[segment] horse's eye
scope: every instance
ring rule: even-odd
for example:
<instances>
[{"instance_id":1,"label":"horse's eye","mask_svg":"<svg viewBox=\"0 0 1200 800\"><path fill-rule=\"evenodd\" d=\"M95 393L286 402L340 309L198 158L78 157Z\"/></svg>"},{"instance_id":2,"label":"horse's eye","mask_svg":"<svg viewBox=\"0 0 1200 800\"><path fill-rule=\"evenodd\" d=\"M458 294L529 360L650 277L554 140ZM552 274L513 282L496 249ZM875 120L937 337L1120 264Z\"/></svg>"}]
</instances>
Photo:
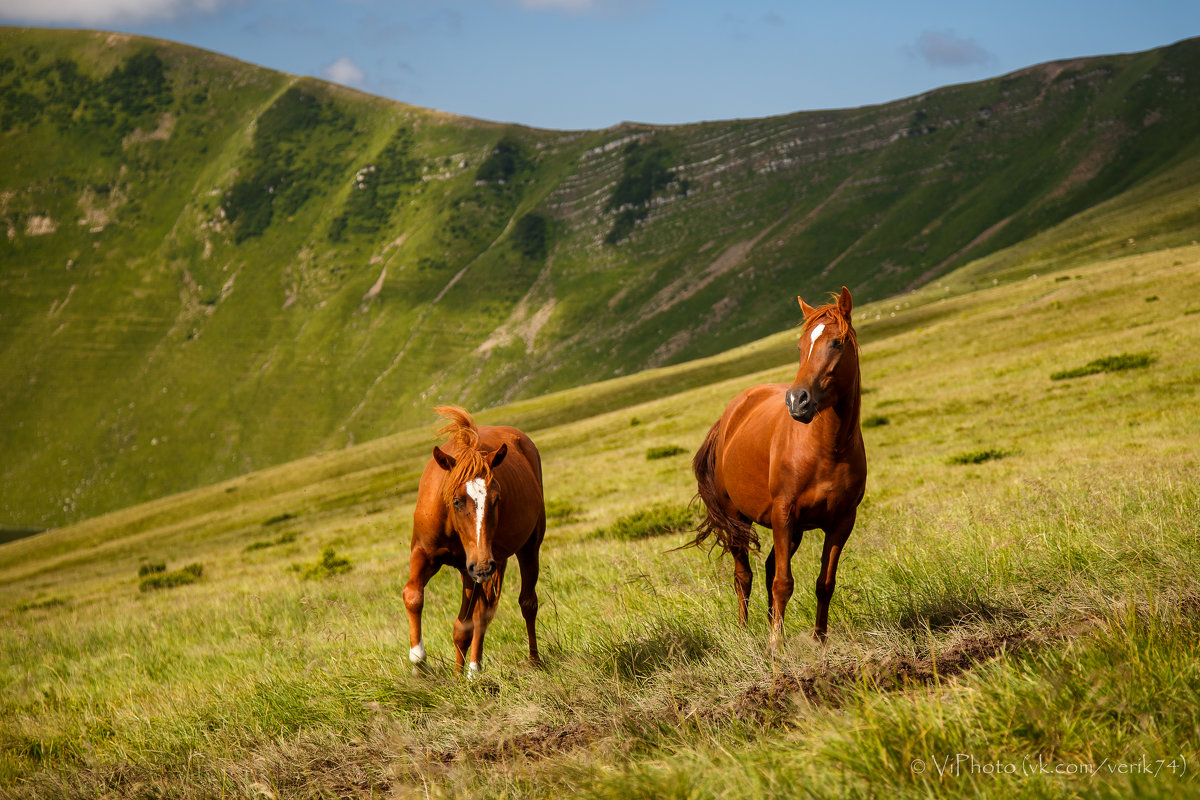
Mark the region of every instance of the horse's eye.
<instances>
[{"instance_id":1,"label":"horse's eye","mask_svg":"<svg viewBox=\"0 0 1200 800\"><path fill-rule=\"evenodd\" d=\"M838 338L832 341L833 346L838 349L842 348L844 344L844 339Z\"/></svg>"},{"instance_id":2,"label":"horse's eye","mask_svg":"<svg viewBox=\"0 0 1200 800\"><path fill-rule=\"evenodd\" d=\"M454 509L457 511L462 511L465 507L465 500L461 497L456 497L453 503Z\"/></svg>"}]
</instances>

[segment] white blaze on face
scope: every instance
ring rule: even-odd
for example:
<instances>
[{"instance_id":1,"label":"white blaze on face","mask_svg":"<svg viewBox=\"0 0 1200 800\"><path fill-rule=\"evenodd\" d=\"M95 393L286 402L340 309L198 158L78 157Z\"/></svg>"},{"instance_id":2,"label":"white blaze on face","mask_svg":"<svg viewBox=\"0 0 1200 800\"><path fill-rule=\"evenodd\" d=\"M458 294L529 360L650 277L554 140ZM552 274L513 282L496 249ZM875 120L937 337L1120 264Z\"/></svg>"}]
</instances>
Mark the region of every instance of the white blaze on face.
<instances>
[{"instance_id":1,"label":"white blaze on face","mask_svg":"<svg viewBox=\"0 0 1200 800\"><path fill-rule=\"evenodd\" d=\"M476 511L476 531L477 547L481 546L481 535L487 491L486 483L483 478L478 477L468 482L465 487L468 495L475 503Z\"/></svg>"},{"instance_id":2,"label":"white blaze on face","mask_svg":"<svg viewBox=\"0 0 1200 800\"><path fill-rule=\"evenodd\" d=\"M810 358L816 342L822 333L825 327L825 324L819 324L814 327L810 336L810 349L807 357Z\"/></svg>"}]
</instances>

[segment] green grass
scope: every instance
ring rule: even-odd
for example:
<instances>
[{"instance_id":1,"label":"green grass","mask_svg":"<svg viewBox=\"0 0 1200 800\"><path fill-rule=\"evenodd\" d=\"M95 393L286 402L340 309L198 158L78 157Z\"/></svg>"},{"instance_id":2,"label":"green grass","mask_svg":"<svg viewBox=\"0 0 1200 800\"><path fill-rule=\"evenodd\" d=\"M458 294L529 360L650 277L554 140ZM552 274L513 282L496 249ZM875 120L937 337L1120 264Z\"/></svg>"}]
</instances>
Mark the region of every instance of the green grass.
<instances>
[{"instance_id":1,"label":"green grass","mask_svg":"<svg viewBox=\"0 0 1200 800\"><path fill-rule=\"evenodd\" d=\"M729 560L686 548L687 531L629 538L592 535L627 518L681 517L695 489L687 466L674 459L646 460L646 439L697 446L725 404L743 386L794 374L794 331L781 332L760 345L780 351L779 367L755 368L755 348L720 361L752 368L663 398L606 408L600 398L689 374L688 366L524 403L494 414L551 422L529 429L542 454L551 520L542 554L540 634L544 671L528 667L514 569L488 637L481 684L455 678L450 631L462 584L446 569L430 582L425 607L429 673L411 675L402 593L416 483L434 439L433 425L6 544L0 557L0 788L34 798L139 792L191 797L272 793L278 796L429 793L436 796L753 796L887 792L898 796L1189 793L1189 779L1118 774L1018 776L935 773L931 763L963 752L981 763L1100 764L1195 755L1197 633L1200 424L1189 411L1199 399L1200 355L1195 347L1196 250L1187 248L1071 266L1078 279L1056 284L1054 272L944 299L933 286L876 324L874 305L860 307L865 419L885 408L892 424L867 428L869 489L842 561L826 649L810 642L821 533L806 534L793 561L796 582L781 650L768 653L761 560L756 562L750 628L737 628ZM1054 363L1129 346L1130 339L1156 351L1165 368L1128 371L1120 382L1050 381ZM204 563L204 583L144 594L129 589L140 563ZM980 441L1020 442L1021 454L976 469L947 466L947 454L978 450ZM270 519L287 514L291 545L246 551ZM330 580L305 580L288 565L320 563L348 559L355 568ZM563 409L601 408L601 412L564 423Z\"/></svg>"},{"instance_id":2,"label":"green grass","mask_svg":"<svg viewBox=\"0 0 1200 800\"><path fill-rule=\"evenodd\" d=\"M1068 68L1049 86L1039 70L875 109L679 127L670 133L682 165L720 156L721 192L705 174L690 174L686 195L658 185L653 208L615 248L601 243L615 221L602 188L620 172L625 146L603 147L642 128L567 136L454 120L162 44L167 71L207 97L174 93L172 138L107 144L45 127L8 133L5 184L23 188L6 212L22 232L35 203L70 220L84 197L128 197L103 233L62 225L53 237L0 238L6 384L0 505L79 522L0 545L0 791L22 797L407 796L1185 796L1195 782L1172 771L983 775L969 764L1197 764L1200 463L1197 249L1195 103L1171 103L1175 76L1195 74L1194 44ZM792 562L796 582L780 650L768 651L763 565L755 560L750 627L737 627L730 560L685 547L694 483L683 459L646 457L650 441L694 451L727 402L745 386L795 375L795 305L770 306L783 265L804 294L855 284L869 486L843 558L825 648L810 641L822 533L806 533ZM456 678L450 632L463 590L450 569L431 580L424 605L429 671L412 675L402 595L417 482L435 439L426 398L470 384L481 398L525 398L478 413L481 420L522 425L542 451L549 525L541 559L539 635L545 670L529 667L514 567L489 634L481 682ZM253 125L294 85L356 122L342 177L241 243L212 223L226 190L255 167ZM69 55L107 81L141 45L84 33L0 31L4 46L43 66ZM429 180L378 187L416 201L331 241L330 225L358 202L374 216L378 198L348 201L356 173L388 154L403 176L415 158ZM797 165L769 177L730 164L819 125L838 152L816 175ZM1156 367L1089 381L1049 379L1061 367L1124 350L1154 354ZM1075 170L1101 143L1078 133L1085 117L1135 130L1082 185ZM203 564L202 582L135 593L132 577L165 579L167 564ZM906 134L878 148L865 132L898 116ZM767 231L734 271L719 271L728 249ZM41 169L88 178L60 192ZM526 323L553 298L555 311L535 336ZM870 304L922 275L922 288ZM542 247L555 279L539 281ZM966 246L1002 219L992 239ZM139 177L116 183L121 163Z\"/></svg>"}]
</instances>

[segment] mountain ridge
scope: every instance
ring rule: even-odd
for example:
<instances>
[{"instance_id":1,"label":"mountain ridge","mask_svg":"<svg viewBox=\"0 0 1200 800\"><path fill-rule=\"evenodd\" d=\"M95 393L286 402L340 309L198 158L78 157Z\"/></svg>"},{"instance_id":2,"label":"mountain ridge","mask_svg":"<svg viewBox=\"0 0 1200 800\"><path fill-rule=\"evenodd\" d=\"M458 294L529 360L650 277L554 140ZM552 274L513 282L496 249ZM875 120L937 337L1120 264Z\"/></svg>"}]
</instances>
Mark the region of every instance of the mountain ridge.
<instances>
[{"instance_id":1,"label":"mountain ridge","mask_svg":"<svg viewBox=\"0 0 1200 800\"><path fill-rule=\"evenodd\" d=\"M104 33L0 29L1 222L0 369L9 378L0 393L0 445L10 457L0 473L0 522L18 527L57 524L410 427L437 401L478 408L721 352L794 324L793 298L849 284L862 301L892 296L1016 243L1166 174L1193 185L1200 129L1200 41L1190 40L1146 53L1059 61L874 106L689 125L625 123L599 131L554 131L460 117L272 71L182 45ZM1156 233L1160 247L1195 238L1197 212L1184 208L1172 229Z\"/></svg>"}]
</instances>

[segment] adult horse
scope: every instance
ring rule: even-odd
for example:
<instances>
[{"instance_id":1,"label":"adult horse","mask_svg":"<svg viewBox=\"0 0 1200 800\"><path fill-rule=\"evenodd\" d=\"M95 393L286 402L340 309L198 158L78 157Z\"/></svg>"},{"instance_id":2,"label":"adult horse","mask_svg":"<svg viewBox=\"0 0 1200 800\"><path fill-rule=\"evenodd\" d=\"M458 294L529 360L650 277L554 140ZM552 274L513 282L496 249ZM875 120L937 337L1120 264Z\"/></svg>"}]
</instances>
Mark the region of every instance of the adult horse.
<instances>
[{"instance_id":1,"label":"adult horse","mask_svg":"<svg viewBox=\"0 0 1200 800\"><path fill-rule=\"evenodd\" d=\"M735 398L711 429L692 462L699 494L707 512L693 543L700 544L710 537L733 557L740 623L745 626L752 579L748 553L760 547L752 522L771 529L774 543L765 565L771 645L775 646L782 636L785 609L794 589L791 560L805 530L823 529L825 537L816 589L817 607L813 637L824 642L839 556L853 528L865 487L866 457L860 426L860 377L857 338L851 322L852 298L845 286L832 303L814 309L797 297L806 321L799 341L800 363L793 383L749 387Z\"/></svg>"},{"instance_id":2,"label":"adult horse","mask_svg":"<svg viewBox=\"0 0 1200 800\"><path fill-rule=\"evenodd\" d=\"M452 405L434 408L448 422L438 433L450 437L444 447L436 447L420 478L411 545L410 578L403 592L409 619L411 663L419 667L427 657L422 633L421 620L426 582L445 564L460 570L462 581L461 607L452 631L460 673L469 650L468 678L482 669L483 638L497 608L508 558L516 554L521 576L519 604L526 623L531 661L539 664L535 624L538 607L536 584L539 572L539 552L546 526L540 456L529 436L509 426L477 426L468 412Z\"/></svg>"}]
</instances>

